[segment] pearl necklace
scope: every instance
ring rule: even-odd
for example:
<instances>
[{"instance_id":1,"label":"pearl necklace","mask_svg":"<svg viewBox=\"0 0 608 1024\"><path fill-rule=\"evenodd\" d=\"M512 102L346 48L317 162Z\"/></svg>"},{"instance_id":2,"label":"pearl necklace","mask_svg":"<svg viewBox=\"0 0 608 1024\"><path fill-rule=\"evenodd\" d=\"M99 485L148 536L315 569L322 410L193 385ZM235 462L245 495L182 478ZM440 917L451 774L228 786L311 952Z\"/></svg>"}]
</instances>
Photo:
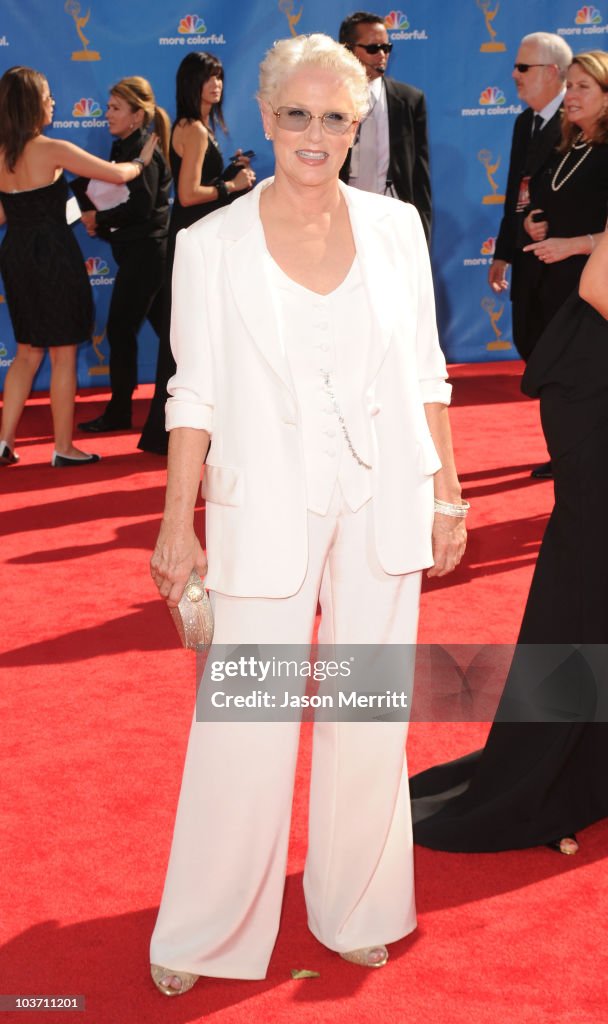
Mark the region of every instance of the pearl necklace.
<instances>
[{"instance_id":1,"label":"pearl necklace","mask_svg":"<svg viewBox=\"0 0 608 1024\"><path fill-rule=\"evenodd\" d=\"M560 190L582 164L592 150L592 143L581 142L582 136L582 132L571 148L565 155L556 170L551 182L552 191L556 192ZM567 161L570 155L574 150L583 148L586 144L586 148L584 153L565 176L558 182L559 175Z\"/></svg>"}]
</instances>

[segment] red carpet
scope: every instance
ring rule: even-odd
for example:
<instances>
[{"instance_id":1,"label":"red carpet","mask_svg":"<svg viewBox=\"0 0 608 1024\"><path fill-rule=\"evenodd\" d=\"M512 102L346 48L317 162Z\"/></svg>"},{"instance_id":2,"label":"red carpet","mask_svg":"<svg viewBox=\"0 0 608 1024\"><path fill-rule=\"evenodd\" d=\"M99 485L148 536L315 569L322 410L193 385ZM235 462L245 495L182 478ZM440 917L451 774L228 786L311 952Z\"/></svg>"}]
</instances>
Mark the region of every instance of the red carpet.
<instances>
[{"instance_id":1,"label":"red carpet","mask_svg":"<svg viewBox=\"0 0 608 1024\"><path fill-rule=\"evenodd\" d=\"M567 859L544 849L497 855L448 855L417 849L418 931L392 948L390 965L378 973L350 966L319 946L306 929L302 890L309 732L305 731L295 801L291 852L282 927L266 982L203 981L185 998L169 1001L157 994L147 976L147 947L165 870L194 688L192 656L176 648L173 626L149 579L147 564L162 507L164 460L135 451L137 432L101 438L83 446L105 456L99 466L61 471L50 469L49 407L42 396L26 410L19 444L20 466L0 471L3 580L2 620L3 838L0 991L10 994L86 995L83 1018L56 1011L53 1022L81 1019L96 1024L187 1022L355 1022L431 1024L604 1024L607 1014L606 876L602 860L608 841L608 822L586 830L580 855ZM541 534L551 505L551 484L530 482L529 469L546 458L535 404L519 397L518 363L454 367L457 390L452 422L465 494L473 504L468 561L455 577L424 586L420 640L471 643L514 642ZM486 725L412 725L408 761L414 771L482 744ZM91 418L103 409L103 396L86 394L80 401L78 419ZM294 982L291 968L318 969L321 978ZM150 387L138 391L136 423L143 422Z\"/></svg>"}]
</instances>

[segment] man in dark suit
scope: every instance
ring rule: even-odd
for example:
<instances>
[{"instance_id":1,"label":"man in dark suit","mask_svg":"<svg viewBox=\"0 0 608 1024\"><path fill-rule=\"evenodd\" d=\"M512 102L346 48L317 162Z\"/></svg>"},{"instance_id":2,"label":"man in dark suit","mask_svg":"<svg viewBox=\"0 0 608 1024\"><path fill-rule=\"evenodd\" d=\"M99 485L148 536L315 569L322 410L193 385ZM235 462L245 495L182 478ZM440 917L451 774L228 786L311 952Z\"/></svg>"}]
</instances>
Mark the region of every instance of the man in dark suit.
<instances>
[{"instance_id":1,"label":"man in dark suit","mask_svg":"<svg viewBox=\"0 0 608 1024\"><path fill-rule=\"evenodd\" d=\"M431 227L431 202L426 107L424 94L413 86L384 77L390 52L392 48L382 16L367 12L356 12L345 19L340 26L339 41L347 46L365 67L370 87L370 111L362 124L356 141L341 171L342 181L365 190L392 195L417 207L428 241Z\"/></svg>"},{"instance_id":2,"label":"man in dark suit","mask_svg":"<svg viewBox=\"0 0 608 1024\"><path fill-rule=\"evenodd\" d=\"M512 72L519 98L529 106L515 121L509 167L504 212L488 277L490 287L498 293L508 288L506 273L509 263L512 268L511 294L512 306L513 340L521 357L526 361L546 325L534 299L541 265L533 253L523 253L523 247L533 241L522 226L529 204L529 181L549 163L561 138L561 110L567 69L572 59L572 51L563 38L555 34L538 32L525 36L521 42ZM545 463L531 472L534 479L548 479L552 476L550 463ZM535 215L542 220L542 210Z\"/></svg>"}]
</instances>

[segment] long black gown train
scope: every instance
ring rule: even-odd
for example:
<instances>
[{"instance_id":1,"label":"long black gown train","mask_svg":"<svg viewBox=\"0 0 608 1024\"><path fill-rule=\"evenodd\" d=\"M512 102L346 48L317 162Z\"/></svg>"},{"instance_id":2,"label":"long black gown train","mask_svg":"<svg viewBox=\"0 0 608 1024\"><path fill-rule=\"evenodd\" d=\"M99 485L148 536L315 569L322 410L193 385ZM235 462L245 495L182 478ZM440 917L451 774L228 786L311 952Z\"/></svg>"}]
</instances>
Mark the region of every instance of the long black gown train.
<instances>
[{"instance_id":1,"label":"long black gown train","mask_svg":"<svg viewBox=\"0 0 608 1024\"><path fill-rule=\"evenodd\" d=\"M572 645L561 672L532 680L526 717L516 722L521 680L518 667L529 648L517 648L498 712L484 749L419 774L411 780L415 841L425 847L454 852L490 852L544 844L574 832L608 815L608 645L608 623L608 552L604 526L608 501L608 323L575 293L564 303L543 334L531 356L521 386L529 396L540 396L541 417L554 471L555 503L541 546L517 642L523 645ZM543 721L550 706L555 710L552 721Z\"/></svg>"}]
</instances>

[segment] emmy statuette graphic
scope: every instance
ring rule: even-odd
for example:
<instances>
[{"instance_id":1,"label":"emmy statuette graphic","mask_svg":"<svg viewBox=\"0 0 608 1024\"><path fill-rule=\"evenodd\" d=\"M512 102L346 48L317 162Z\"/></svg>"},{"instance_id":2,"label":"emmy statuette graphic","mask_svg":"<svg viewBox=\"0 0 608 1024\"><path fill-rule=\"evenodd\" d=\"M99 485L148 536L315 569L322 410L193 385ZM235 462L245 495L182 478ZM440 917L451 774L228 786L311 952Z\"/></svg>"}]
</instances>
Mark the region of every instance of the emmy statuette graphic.
<instances>
[{"instance_id":1,"label":"emmy statuette graphic","mask_svg":"<svg viewBox=\"0 0 608 1024\"><path fill-rule=\"evenodd\" d=\"M88 367L88 376L107 376L109 373L109 366L105 356L101 349L101 345L106 334L105 327L101 334L93 334L92 341L93 348L99 362L98 365Z\"/></svg>"},{"instance_id":2,"label":"emmy statuette graphic","mask_svg":"<svg viewBox=\"0 0 608 1024\"><path fill-rule=\"evenodd\" d=\"M490 296L486 296L481 301L481 308L488 314L493 331L495 335L495 340L487 343L486 347L488 351L496 351L509 350L512 346L510 341L502 338L502 332L498 325L498 322L502 316L504 311L504 303L500 305L499 309L496 309L496 299Z\"/></svg>"},{"instance_id":3,"label":"emmy statuette graphic","mask_svg":"<svg viewBox=\"0 0 608 1024\"><path fill-rule=\"evenodd\" d=\"M88 50L90 40L84 35L83 29L88 23L90 16L90 8L85 17L80 17L81 7L77 0L66 0L64 9L66 13L71 15L74 20L77 33L82 43L83 49L72 53L71 59L75 61L97 61L101 59L100 53L94 50Z\"/></svg>"},{"instance_id":4,"label":"emmy statuette graphic","mask_svg":"<svg viewBox=\"0 0 608 1024\"><path fill-rule=\"evenodd\" d=\"M291 35L295 37L298 34L295 28L301 18L303 11L303 7L301 7L297 15L293 13L294 9L294 0L279 0L278 6L282 13L284 13L288 22Z\"/></svg>"},{"instance_id":5,"label":"emmy statuette graphic","mask_svg":"<svg viewBox=\"0 0 608 1024\"><path fill-rule=\"evenodd\" d=\"M492 153L488 150L480 150L477 155L479 160L485 168L488 182L493 192L484 196L482 201L484 205L499 204L504 204L505 196L498 192L499 187L493 176L500 165L501 159L499 156L493 164L492 161Z\"/></svg>"},{"instance_id":6,"label":"emmy statuette graphic","mask_svg":"<svg viewBox=\"0 0 608 1024\"><path fill-rule=\"evenodd\" d=\"M484 42L480 47L480 52L490 53L505 52L506 48L505 44L497 40L497 34L492 24L500 8L500 3L496 0L496 5L493 11L490 11L490 4L491 0L477 0L477 5L484 15L485 25L491 40Z\"/></svg>"}]
</instances>

